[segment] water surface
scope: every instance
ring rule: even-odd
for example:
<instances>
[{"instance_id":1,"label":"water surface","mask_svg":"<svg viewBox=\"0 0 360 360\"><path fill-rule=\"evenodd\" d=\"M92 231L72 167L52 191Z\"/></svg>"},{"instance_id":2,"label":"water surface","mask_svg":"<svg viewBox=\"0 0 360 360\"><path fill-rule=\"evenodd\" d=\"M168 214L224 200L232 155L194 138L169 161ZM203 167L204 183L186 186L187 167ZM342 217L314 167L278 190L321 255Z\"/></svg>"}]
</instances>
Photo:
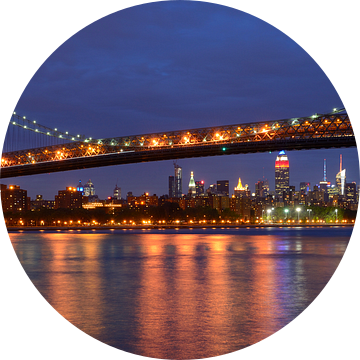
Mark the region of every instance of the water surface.
<instances>
[{"instance_id":1,"label":"water surface","mask_svg":"<svg viewBox=\"0 0 360 360\"><path fill-rule=\"evenodd\" d=\"M305 309L317 296L329 280L341 260L351 235L352 228L334 227L330 228L282 228L146 230L23 232L9 233L17 255L28 276L40 292L57 311L73 324L88 334L105 343L125 351L150 357L184 359L210 357L238 350L260 341L285 326Z\"/></svg>"}]
</instances>

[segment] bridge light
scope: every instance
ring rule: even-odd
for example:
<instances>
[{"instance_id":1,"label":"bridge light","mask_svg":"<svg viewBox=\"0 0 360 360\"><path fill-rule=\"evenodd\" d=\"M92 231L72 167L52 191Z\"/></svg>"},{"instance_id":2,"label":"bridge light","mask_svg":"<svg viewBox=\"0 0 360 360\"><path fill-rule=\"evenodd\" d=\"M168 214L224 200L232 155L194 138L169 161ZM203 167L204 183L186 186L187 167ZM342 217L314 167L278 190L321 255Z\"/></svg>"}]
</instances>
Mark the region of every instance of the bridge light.
<instances>
[{"instance_id":1,"label":"bridge light","mask_svg":"<svg viewBox=\"0 0 360 360\"><path fill-rule=\"evenodd\" d=\"M54 131L57 131L57 128L55 128Z\"/></svg>"},{"instance_id":2,"label":"bridge light","mask_svg":"<svg viewBox=\"0 0 360 360\"><path fill-rule=\"evenodd\" d=\"M219 137L220 136L219 133L215 133L217 134L214 136Z\"/></svg>"},{"instance_id":3,"label":"bridge light","mask_svg":"<svg viewBox=\"0 0 360 360\"><path fill-rule=\"evenodd\" d=\"M72 136L72 140L75 140L74 136L73 138Z\"/></svg>"},{"instance_id":4,"label":"bridge light","mask_svg":"<svg viewBox=\"0 0 360 360\"><path fill-rule=\"evenodd\" d=\"M23 119L26 119L26 116L23 116Z\"/></svg>"},{"instance_id":5,"label":"bridge light","mask_svg":"<svg viewBox=\"0 0 360 360\"><path fill-rule=\"evenodd\" d=\"M68 132L66 130L65 134L68 135Z\"/></svg>"},{"instance_id":6,"label":"bridge light","mask_svg":"<svg viewBox=\"0 0 360 360\"><path fill-rule=\"evenodd\" d=\"M77 137L80 137L80 135L77 135Z\"/></svg>"},{"instance_id":7,"label":"bridge light","mask_svg":"<svg viewBox=\"0 0 360 360\"><path fill-rule=\"evenodd\" d=\"M221 149L224 151L227 149L224 147Z\"/></svg>"},{"instance_id":8,"label":"bridge light","mask_svg":"<svg viewBox=\"0 0 360 360\"><path fill-rule=\"evenodd\" d=\"M47 135L50 135L50 132L47 132Z\"/></svg>"},{"instance_id":9,"label":"bridge light","mask_svg":"<svg viewBox=\"0 0 360 360\"><path fill-rule=\"evenodd\" d=\"M35 132L38 132L38 129L35 129Z\"/></svg>"},{"instance_id":10,"label":"bridge light","mask_svg":"<svg viewBox=\"0 0 360 360\"><path fill-rule=\"evenodd\" d=\"M27 127L25 124L24 128L26 129Z\"/></svg>"},{"instance_id":11,"label":"bridge light","mask_svg":"<svg viewBox=\"0 0 360 360\"><path fill-rule=\"evenodd\" d=\"M13 114L16 115L16 112L14 110Z\"/></svg>"},{"instance_id":12,"label":"bridge light","mask_svg":"<svg viewBox=\"0 0 360 360\"><path fill-rule=\"evenodd\" d=\"M16 125L16 123L17 122L13 121L13 124Z\"/></svg>"},{"instance_id":13,"label":"bridge light","mask_svg":"<svg viewBox=\"0 0 360 360\"><path fill-rule=\"evenodd\" d=\"M333 110L334 112L337 111L337 108L334 108Z\"/></svg>"},{"instance_id":14,"label":"bridge light","mask_svg":"<svg viewBox=\"0 0 360 360\"><path fill-rule=\"evenodd\" d=\"M36 124L36 120L34 120L33 123Z\"/></svg>"}]
</instances>

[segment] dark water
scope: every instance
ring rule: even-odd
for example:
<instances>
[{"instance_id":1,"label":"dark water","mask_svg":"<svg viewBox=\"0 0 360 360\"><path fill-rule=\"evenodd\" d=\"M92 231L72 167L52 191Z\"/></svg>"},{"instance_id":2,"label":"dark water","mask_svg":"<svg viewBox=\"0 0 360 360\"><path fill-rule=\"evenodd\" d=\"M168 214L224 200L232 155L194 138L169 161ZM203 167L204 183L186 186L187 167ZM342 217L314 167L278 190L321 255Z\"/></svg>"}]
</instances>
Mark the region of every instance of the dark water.
<instances>
[{"instance_id":1,"label":"dark water","mask_svg":"<svg viewBox=\"0 0 360 360\"><path fill-rule=\"evenodd\" d=\"M283 327L296 317L316 298L336 269L348 244L352 228L335 227L325 228L280 229L276 228L199 230L89 231L36 232L10 233L10 237L20 261L34 285L56 310L77 327L100 341L125 351L150 357L184 359L210 357L235 351L260 341Z\"/></svg>"}]
</instances>

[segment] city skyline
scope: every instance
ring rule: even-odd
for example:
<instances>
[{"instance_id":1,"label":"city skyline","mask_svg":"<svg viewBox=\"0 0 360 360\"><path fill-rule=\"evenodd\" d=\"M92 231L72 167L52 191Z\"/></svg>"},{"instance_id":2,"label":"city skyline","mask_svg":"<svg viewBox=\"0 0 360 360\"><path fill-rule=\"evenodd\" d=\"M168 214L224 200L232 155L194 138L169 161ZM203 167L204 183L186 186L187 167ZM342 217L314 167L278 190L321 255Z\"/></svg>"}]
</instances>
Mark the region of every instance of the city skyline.
<instances>
[{"instance_id":1,"label":"city skyline","mask_svg":"<svg viewBox=\"0 0 360 360\"><path fill-rule=\"evenodd\" d=\"M105 199L113 195L115 187L118 186L121 190L122 198L126 198L126 193L131 192L138 197L145 192L159 196L165 195L169 195L169 176L174 176L174 162L168 161L158 162L169 164L171 173L165 178L157 178L152 186L146 184L146 179L136 182L136 186L128 186L128 178L123 183L119 177L111 184L110 180L96 182L97 176L97 172L92 169L85 170L92 176L87 178L83 176L84 170L78 170L67 172L69 175L69 179L64 181L61 177L58 182L52 182L52 185L47 187L39 186L38 191L34 189L33 183L28 184L25 177L4 179L0 182L6 185L18 185L22 188L28 190L28 195L31 199L35 199L37 195L42 195L44 199L53 199L58 190L68 187L77 187L80 180L84 186L89 180L94 184L96 191L96 195L101 199ZM260 180L268 180L270 192L275 192L275 163L279 153L273 152L269 155L271 163L266 163L267 171L257 177L253 173L250 177L245 169L237 172L233 170L226 173L205 172L205 176L194 167L185 166L181 166L182 162L188 161L190 159L180 160L175 164L181 168L182 176L182 194L186 195L188 192L188 185L191 175L193 171L195 181L204 181L205 190L211 185L216 183L219 180L229 180L229 193L231 196L240 176L243 186L248 185L251 193L255 193L255 184ZM295 151L286 151L286 155L289 159L290 176L289 185L295 187L296 191L300 191L300 182L309 182L311 190L316 185L323 181L324 171L324 159L326 159L327 169L327 179L332 185L336 185L336 176L339 172L340 166L340 157L342 157L342 169L346 169L346 183L356 182L360 186L359 178L355 176L358 167L354 169L347 165L354 163L353 159L347 160L344 154L346 149L333 149L334 152L339 153L337 160L329 156L327 158L317 159L319 165L318 174L298 175L304 173L305 164L298 161L292 161L291 153L300 153ZM38 176L44 177L55 176L58 174L46 174ZM78 178L70 173L76 172L83 177ZM256 173L260 174L265 166L258 169ZM318 151L328 155L327 150L318 150ZM228 155L233 157L240 156L248 156L252 154L244 155ZM141 165L150 165L153 163L146 163ZM292 180L294 172L296 180ZM247 181L251 179L254 181Z\"/></svg>"},{"instance_id":2,"label":"city skyline","mask_svg":"<svg viewBox=\"0 0 360 360\"><path fill-rule=\"evenodd\" d=\"M38 70L26 88L14 109L17 113L53 128L95 138L222 125L307 116L317 113L326 113L335 108L343 107L342 101L326 75L306 52L283 33L249 14L212 4L192 2L165 2L147 4L141 7L130 8L110 15L86 27L59 47ZM4 180L4 184L16 182L22 187L26 185L33 197L52 183L57 189L62 183L72 187L81 179L92 179L99 189L106 189L108 180L118 181L124 191L140 192L146 186L149 192L158 194L167 193L168 176L172 174L172 161L156 162L89 169ZM193 171L205 182L216 182L218 174L230 181L232 187L239 177L253 189L254 183L264 176L269 179L269 185L273 188L272 167L274 152L178 160L185 174ZM331 162L343 153L349 181L358 181L358 160L357 149L308 150L299 152L288 151L294 165L290 181L296 184L306 180L313 183L321 179L321 164L324 158L329 158L329 175L339 167ZM314 178L304 179L300 169L305 167ZM99 196L104 197L112 190L112 185ZM119 59L117 53L124 54ZM202 13L200 18L195 14Z\"/></svg>"}]
</instances>

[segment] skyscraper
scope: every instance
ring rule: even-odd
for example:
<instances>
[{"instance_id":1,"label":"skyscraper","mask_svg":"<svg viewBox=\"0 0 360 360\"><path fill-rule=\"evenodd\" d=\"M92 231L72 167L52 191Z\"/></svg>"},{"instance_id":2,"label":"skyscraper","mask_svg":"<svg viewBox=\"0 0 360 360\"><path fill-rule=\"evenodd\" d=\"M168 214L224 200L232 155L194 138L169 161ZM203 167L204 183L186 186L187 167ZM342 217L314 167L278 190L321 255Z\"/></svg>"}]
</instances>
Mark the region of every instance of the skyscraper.
<instances>
[{"instance_id":1,"label":"skyscraper","mask_svg":"<svg viewBox=\"0 0 360 360\"><path fill-rule=\"evenodd\" d=\"M221 181L217 181L217 193L221 195L229 196L229 181L227 180L219 180Z\"/></svg>"},{"instance_id":2,"label":"skyscraper","mask_svg":"<svg viewBox=\"0 0 360 360\"><path fill-rule=\"evenodd\" d=\"M77 186L77 191L82 193L83 196L84 193L84 187L82 185L81 180L79 180L78 187Z\"/></svg>"},{"instance_id":3,"label":"skyscraper","mask_svg":"<svg viewBox=\"0 0 360 360\"><path fill-rule=\"evenodd\" d=\"M118 184L116 184L113 194L113 198L116 200L121 200L121 188L116 185Z\"/></svg>"},{"instance_id":4,"label":"skyscraper","mask_svg":"<svg viewBox=\"0 0 360 360\"><path fill-rule=\"evenodd\" d=\"M182 196L182 168L174 162L175 176L175 197L177 198L181 198Z\"/></svg>"},{"instance_id":5,"label":"skyscraper","mask_svg":"<svg viewBox=\"0 0 360 360\"><path fill-rule=\"evenodd\" d=\"M234 196L237 197L250 197L250 192L247 184L244 186L242 185L241 178L239 178L238 184L234 189Z\"/></svg>"},{"instance_id":6,"label":"skyscraper","mask_svg":"<svg viewBox=\"0 0 360 360\"><path fill-rule=\"evenodd\" d=\"M307 195L310 190L310 183L308 182L300 182L300 195L303 196Z\"/></svg>"},{"instance_id":7,"label":"skyscraper","mask_svg":"<svg viewBox=\"0 0 360 360\"><path fill-rule=\"evenodd\" d=\"M84 191L84 195L86 196L90 196L95 195L95 190L94 185L91 181L90 178L87 183L85 185L83 189Z\"/></svg>"},{"instance_id":8,"label":"skyscraper","mask_svg":"<svg viewBox=\"0 0 360 360\"><path fill-rule=\"evenodd\" d=\"M191 170L191 173L190 178L188 191L189 195L194 196L196 195L196 187L194 179L193 173Z\"/></svg>"},{"instance_id":9,"label":"skyscraper","mask_svg":"<svg viewBox=\"0 0 360 360\"><path fill-rule=\"evenodd\" d=\"M175 197L175 180L174 176L169 176L169 194L168 192L169 198L171 198Z\"/></svg>"},{"instance_id":10,"label":"skyscraper","mask_svg":"<svg viewBox=\"0 0 360 360\"><path fill-rule=\"evenodd\" d=\"M342 155L340 155L340 170L336 176L336 185L338 189L339 195L344 195L345 193L346 174L346 169L342 169Z\"/></svg>"},{"instance_id":11,"label":"skyscraper","mask_svg":"<svg viewBox=\"0 0 360 360\"><path fill-rule=\"evenodd\" d=\"M289 161L287 156L284 151L280 151L276 159L275 166L275 192L278 197L282 197L284 192L288 192L289 190Z\"/></svg>"},{"instance_id":12,"label":"skyscraper","mask_svg":"<svg viewBox=\"0 0 360 360\"><path fill-rule=\"evenodd\" d=\"M260 180L256 183L255 184L255 196L258 198L266 198L269 194L269 185L268 180Z\"/></svg>"},{"instance_id":13,"label":"skyscraper","mask_svg":"<svg viewBox=\"0 0 360 360\"><path fill-rule=\"evenodd\" d=\"M197 196L204 195L205 192L204 187L204 182L203 180L201 181L195 181L196 193Z\"/></svg>"}]
</instances>

